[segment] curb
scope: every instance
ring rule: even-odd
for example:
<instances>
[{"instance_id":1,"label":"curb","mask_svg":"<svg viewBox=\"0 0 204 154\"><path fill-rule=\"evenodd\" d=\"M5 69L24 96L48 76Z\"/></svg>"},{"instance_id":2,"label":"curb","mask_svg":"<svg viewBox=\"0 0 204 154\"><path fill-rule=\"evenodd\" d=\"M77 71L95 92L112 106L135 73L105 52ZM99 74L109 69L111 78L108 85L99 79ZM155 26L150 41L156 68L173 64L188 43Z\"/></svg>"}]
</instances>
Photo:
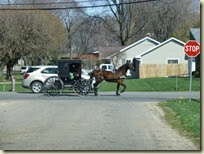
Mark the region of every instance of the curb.
<instances>
[{"instance_id":1,"label":"curb","mask_svg":"<svg viewBox=\"0 0 204 154\"><path fill-rule=\"evenodd\" d=\"M0 82L0 84L11 84L11 82ZM23 82L16 82L16 84L21 84Z\"/></svg>"}]
</instances>

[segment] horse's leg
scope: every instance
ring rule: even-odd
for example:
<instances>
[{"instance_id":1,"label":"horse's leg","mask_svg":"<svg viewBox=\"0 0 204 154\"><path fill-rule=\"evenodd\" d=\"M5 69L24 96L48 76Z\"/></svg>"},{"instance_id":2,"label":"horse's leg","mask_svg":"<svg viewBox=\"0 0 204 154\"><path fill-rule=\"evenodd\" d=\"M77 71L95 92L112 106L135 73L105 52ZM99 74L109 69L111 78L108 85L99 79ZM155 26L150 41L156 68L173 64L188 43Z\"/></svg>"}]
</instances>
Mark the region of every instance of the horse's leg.
<instances>
[{"instance_id":1,"label":"horse's leg","mask_svg":"<svg viewBox=\"0 0 204 154\"><path fill-rule=\"evenodd\" d=\"M98 96L98 85L104 80L100 79L102 80L96 80L96 83L93 84L94 88L94 92L95 96Z\"/></svg>"},{"instance_id":2,"label":"horse's leg","mask_svg":"<svg viewBox=\"0 0 204 154\"><path fill-rule=\"evenodd\" d=\"M97 82L93 84L94 88L94 95L97 96L98 96L97 88L98 90L97 85L98 87L98 82Z\"/></svg>"},{"instance_id":3,"label":"horse's leg","mask_svg":"<svg viewBox=\"0 0 204 154\"><path fill-rule=\"evenodd\" d=\"M118 82L117 85L116 95L119 96L121 94L118 93L120 85Z\"/></svg>"},{"instance_id":4,"label":"horse's leg","mask_svg":"<svg viewBox=\"0 0 204 154\"><path fill-rule=\"evenodd\" d=\"M120 85L124 87L124 88L121 92L121 93L125 92L126 88L126 85L123 83Z\"/></svg>"},{"instance_id":5,"label":"horse's leg","mask_svg":"<svg viewBox=\"0 0 204 154\"><path fill-rule=\"evenodd\" d=\"M126 85L122 82L125 80L121 80L120 79L119 84L124 87L122 91L121 92L121 93L125 92L126 88Z\"/></svg>"}]
</instances>

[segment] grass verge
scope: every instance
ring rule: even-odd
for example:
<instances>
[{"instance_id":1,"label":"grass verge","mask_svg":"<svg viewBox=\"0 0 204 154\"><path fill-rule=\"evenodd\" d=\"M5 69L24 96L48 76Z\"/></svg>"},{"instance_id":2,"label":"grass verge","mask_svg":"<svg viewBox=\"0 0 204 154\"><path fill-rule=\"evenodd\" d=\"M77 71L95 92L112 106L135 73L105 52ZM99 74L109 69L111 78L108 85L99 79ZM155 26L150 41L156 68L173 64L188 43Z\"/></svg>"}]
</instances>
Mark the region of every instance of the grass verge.
<instances>
[{"instance_id":1,"label":"grass verge","mask_svg":"<svg viewBox=\"0 0 204 154\"><path fill-rule=\"evenodd\" d=\"M192 100L190 103L189 100L177 99L179 100L171 100L164 102L159 103L159 106L164 110L165 114L164 118L172 127L173 128L177 130L183 135L187 137L192 140L195 144L196 146L200 147L200 104L200 100Z\"/></svg>"},{"instance_id":2,"label":"grass verge","mask_svg":"<svg viewBox=\"0 0 204 154\"><path fill-rule=\"evenodd\" d=\"M174 78L149 78L145 79L127 79L123 82L127 85L127 87L126 91L132 91L139 92L148 91L146 92L155 91L161 92L166 91L189 91L189 78L177 78L177 87L176 84L176 79ZM106 81L102 82L99 88L99 91L104 92L112 91L116 91L116 83L104 82ZM193 78L192 89L192 91L199 91L200 89L200 79L198 78ZM2 82L0 84L0 92L2 92L5 88L5 91L10 91L11 87L11 84L10 84ZM21 83L17 83L16 86L16 92L31 92L29 91L31 90L22 88ZM17 78L17 82L21 82L22 80L22 75L18 74L16 78ZM120 87L121 90L124 87ZM4 84L4 88L3 86Z\"/></svg>"},{"instance_id":3,"label":"grass verge","mask_svg":"<svg viewBox=\"0 0 204 154\"><path fill-rule=\"evenodd\" d=\"M11 90L11 84L7 84L6 82L6 84L2 83L1 85L0 83L0 92L10 92ZM21 83L16 83L16 87L14 88L16 88L16 92L31 92L31 90L26 88L23 88Z\"/></svg>"},{"instance_id":4,"label":"grass verge","mask_svg":"<svg viewBox=\"0 0 204 154\"><path fill-rule=\"evenodd\" d=\"M126 91L189 91L189 78L176 78L178 79L174 78L148 78L144 79L128 79L124 80L124 84L125 83L127 87ZM99 91L116 91L116 83L104 82L103 81L99 88ZM200 79L198 78L193 78L192 86L192 90L195 91L199 91L200 89ZM120 88L121 89L122 89L121 85ZM177 85L176 82L176 80L177 81Z\"/></svg>"},{"instance_id":5,"label":"grass verge","mask_svg":"<svg viewBox=\"0 0 204 154\"><path fill-rule=\"evenodd\" d=\"M23 75L17 72L14 72L13 76L14 75L16 79L16 82L21 82L23 79ZM11 80L12 79L6 80L6 75L4 73L3 77L3 81L0 81L1 82L10 82Z\"/></svg>"}]
</instances>

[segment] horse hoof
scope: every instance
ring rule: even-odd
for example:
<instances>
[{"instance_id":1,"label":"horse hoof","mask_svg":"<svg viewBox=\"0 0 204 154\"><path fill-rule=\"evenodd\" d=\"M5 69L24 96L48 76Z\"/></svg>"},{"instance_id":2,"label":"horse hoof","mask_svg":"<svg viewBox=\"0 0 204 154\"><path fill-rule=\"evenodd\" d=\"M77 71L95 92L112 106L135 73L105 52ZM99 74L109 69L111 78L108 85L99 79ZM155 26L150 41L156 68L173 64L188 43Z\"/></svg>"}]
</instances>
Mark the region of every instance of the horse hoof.
<instances>
[{"instance_id":1,"label":"horse hoof","mask_svg":"<svg viewBox=\"0 0 204 154\"><path fill-rule=\"evenodd\" d=\"M98 96L98 94L95 94L95 96Z\"/></svg>"},{"instance_id":2,"label":"horse hoof","mask_svg":"<svg viewBox=\"0 0 204 154\"><path fill-rule=\"evenodd\" d=\"M120 96L120 94L115 94L118 96Z\"/></svg>"}]
</instances>

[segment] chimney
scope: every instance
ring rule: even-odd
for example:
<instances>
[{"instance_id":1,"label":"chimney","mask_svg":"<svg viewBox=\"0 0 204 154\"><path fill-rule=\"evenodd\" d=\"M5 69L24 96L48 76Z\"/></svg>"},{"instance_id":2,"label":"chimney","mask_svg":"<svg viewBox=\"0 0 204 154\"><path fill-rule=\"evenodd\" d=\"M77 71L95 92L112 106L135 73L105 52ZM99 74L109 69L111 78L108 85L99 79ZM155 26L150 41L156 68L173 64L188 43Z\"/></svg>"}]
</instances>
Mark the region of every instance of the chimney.
<instances>
[{"instance_id":1,"label":"chimney","mask_svg":"<svg viewBox=\"0 0 204 154\"><path fill-rule=\"evenodd\" d=\"M146 37L151 37L151 33L146 33Z\"/></svg>"}]
</instances>

